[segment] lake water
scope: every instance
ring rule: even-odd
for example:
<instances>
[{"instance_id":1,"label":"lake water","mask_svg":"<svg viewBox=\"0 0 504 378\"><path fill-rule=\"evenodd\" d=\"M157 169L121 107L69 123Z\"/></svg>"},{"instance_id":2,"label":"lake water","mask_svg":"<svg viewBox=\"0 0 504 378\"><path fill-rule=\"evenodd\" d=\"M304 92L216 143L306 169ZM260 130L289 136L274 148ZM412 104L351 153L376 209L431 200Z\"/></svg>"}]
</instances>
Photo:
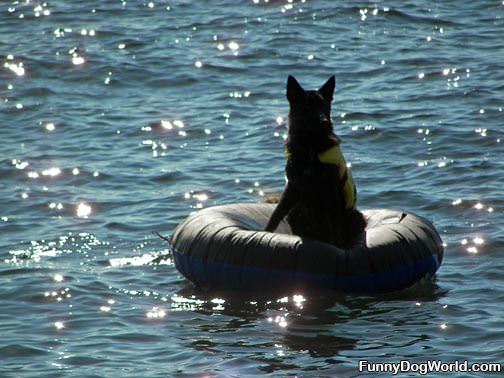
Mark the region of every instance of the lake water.
<instances>
[{"instance_id":1,"label":"lake water","mask_svg":"<svg viewBox=\"0 0 504 378\"><path fill-rule=\"evenodd\" d=\"M504 358L504 178L504 6L501 1L436 1L366 2L251 0L186 1L22 1L0 3L0 306L0 377L243 377L248 376L389 377L390 373L358 372L358 362L440 361L502 362ZM166 236L193 210L218 204L259 201L262 193L283 187L283 140L286 112L285 81L293 73L306 88L318 88L332 73L338 78L332 118L358 187L361 208L393 208L411 211L433 220L446 245L445 258L436 281L399 293L377 296L351 296L334 293L301 293L286 297L265 293L244 296L230 292L200 292L178 274L171 259L168 244L151 233L156 230ZM469 372L427 375L467 377L498 376Z\"/></svg>"}]
</instances>

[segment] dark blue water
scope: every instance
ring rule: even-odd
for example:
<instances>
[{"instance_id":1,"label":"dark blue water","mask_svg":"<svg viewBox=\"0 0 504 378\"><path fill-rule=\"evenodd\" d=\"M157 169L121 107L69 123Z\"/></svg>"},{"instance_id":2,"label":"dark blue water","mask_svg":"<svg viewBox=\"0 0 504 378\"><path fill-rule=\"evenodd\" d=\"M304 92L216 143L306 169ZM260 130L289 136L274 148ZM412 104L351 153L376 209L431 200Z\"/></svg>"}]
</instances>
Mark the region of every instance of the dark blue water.
<instances>
[{"instance_id":1,"label":"dark blue water","mask_svg":"<svg viewBox=\"0 0 504 378\"><path fill-rule=\"evenodd\" d=\"M26 1L0 3L0 370L1 377L114 376L134 377L199 376L376 376L358 371L358 360L382 362L441 360L445 361L502 362L504 357L504 224L503 175L504 133L504 7L501 1L444 1L364 2L251 0L189 1ZM412 211L433 220L446 245L445 259L434 284L423 284L406 292L374 297L345 296L334 293L306 293L284 298L265 293L252 298L227 292L200 293L175 271L167 243L151 234L152 230L168 235L189 212L216 204L259 201L262 193L283 187L283 139L286 110L285 81L293 73L306 88L317 88L333 73L337 79L333 119L358 186L361 208L387 207ZM451 373L451 376L480 377L480 373Z\"/></svg>"}]
</instances>

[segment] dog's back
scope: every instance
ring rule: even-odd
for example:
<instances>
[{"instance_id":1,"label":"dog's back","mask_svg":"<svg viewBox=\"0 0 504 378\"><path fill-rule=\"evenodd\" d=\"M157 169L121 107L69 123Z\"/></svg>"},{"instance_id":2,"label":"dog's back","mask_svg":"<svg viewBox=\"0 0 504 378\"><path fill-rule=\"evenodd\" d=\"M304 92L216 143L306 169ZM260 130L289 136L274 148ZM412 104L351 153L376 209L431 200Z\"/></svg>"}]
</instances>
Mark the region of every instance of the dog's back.
<instances>
[{"instance_id":1,"label":"dog's back","mask_svg":"<svg viewBox=\"0 0 504 378\"><path fill-rule=\"evenodd\" d=\"M317 91L304 91L293 77L289 77L287 88L287 95L290 105L288 138L286 144L287 163L286 168L288 183L266 229L272 231L283 217L287 215L287 219L294 234L330 243L342 247L348 247L365 228L364 216L356 209L356 193L354 184L340 149L340 141L333 132L330 117L330 108L335 83L333 77Z\"/></svg>"}]
</instances>

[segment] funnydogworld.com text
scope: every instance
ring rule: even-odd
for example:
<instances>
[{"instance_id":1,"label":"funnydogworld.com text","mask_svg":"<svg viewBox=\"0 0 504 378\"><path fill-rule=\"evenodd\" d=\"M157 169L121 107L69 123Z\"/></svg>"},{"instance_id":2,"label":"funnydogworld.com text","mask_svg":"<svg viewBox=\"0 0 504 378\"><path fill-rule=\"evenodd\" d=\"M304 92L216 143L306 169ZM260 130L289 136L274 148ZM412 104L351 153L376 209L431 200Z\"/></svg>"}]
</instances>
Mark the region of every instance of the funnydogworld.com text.
<instances>
[{"instance_id":1,"label":"funnydogworld.com text","mask_svg":"<svg viewBox=\"0 0 504 378\"><path fill-rule=\"evenodd\" d=\"M396 375L400 373L417 373L420 375L425 375L434 372L464 372L487 373L503 372L501 363L471 363L467 361L455 361L449 363L438 360L430 360L423 362L411 362L407 360L402 360L398 362L382 363L376 363L365 360L360 360L358 366L359 372L391 373L392 375Z\"/></svg>"}]
</instances>

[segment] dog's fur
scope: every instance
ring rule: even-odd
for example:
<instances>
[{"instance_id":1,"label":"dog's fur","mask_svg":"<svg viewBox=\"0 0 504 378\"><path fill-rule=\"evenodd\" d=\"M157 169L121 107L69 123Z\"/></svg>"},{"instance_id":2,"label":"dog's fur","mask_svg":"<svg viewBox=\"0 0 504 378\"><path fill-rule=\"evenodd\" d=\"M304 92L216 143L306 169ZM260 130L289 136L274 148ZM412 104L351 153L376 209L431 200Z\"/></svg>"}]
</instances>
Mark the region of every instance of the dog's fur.
<instances>
[{"instance_id":1,"label":"dog's fur","mask_svg":"<svg viewBox=\"0 0 504 378\"><path fill-rule=\"evenodd\" d=\"M358 210L347 210L343 189L337 165L320 162L317 155L322 152L340 143L340 139L334 134L330 114L335 84L334 75L317 91L305 91L293 77L289 76L287 83L287 96L290 106L288 121L288 137L286 141L288 156L286 167L287 183L279 202L264 230L271 232L275 230L282 219L286 216L293 233L300 236L325 242L344 248L350 246L363 231L367 222Z\"/></svg>"}]
</instances>

